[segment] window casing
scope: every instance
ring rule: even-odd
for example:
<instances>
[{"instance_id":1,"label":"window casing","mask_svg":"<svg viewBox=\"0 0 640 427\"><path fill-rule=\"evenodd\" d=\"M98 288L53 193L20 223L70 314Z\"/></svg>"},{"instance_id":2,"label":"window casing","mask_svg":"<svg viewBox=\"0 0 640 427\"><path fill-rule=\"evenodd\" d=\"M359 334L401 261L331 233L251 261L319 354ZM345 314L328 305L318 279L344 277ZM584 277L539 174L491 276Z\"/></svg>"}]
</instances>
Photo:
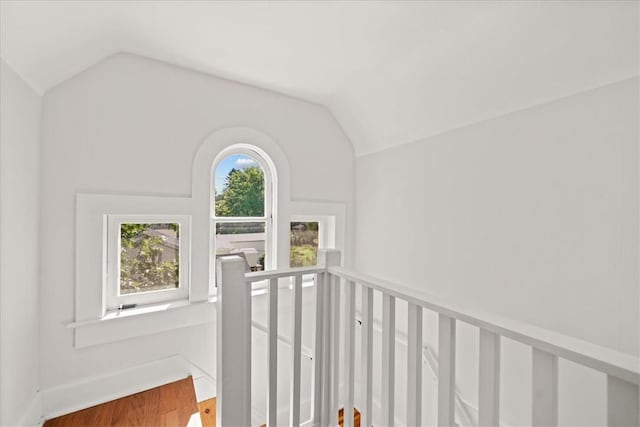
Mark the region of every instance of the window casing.
<instances>
[{"instance_id":1,"label":"window casing","mask_svg":"<svg viewBox=\"0 0 640 427\"><path fill-rule=\"evenodd\" d=\"M168 302L188 299L190 286L190 217L185 215L108 215L107 234L107 248L106 307L107 311L116 310L122 305L143 305ZM123 227L128 225L146 225L150 228L138 238L142 240L153 238L156 243L162 241L161 245L155 244L153 258L158 262L150 262L151 266L137 266L139 271L148 273L150 268L159 268L159 262L165 266L176 258L177 275L171 275L162 282L166 284L158 289L125 292L122 288L125 284L122 279L133 273L123 272L127 263L127 251L138 254L150 248L131 248L123 247L122 241ZM174 237L169 234L159 225L169 225L176 230ZM165 252L170 252L174 255L164 259ZM166 285L177 279L175 287ZM166 268L163 274L167 275ZM163 275L161 271L158 276Z\"/></svg>"},{"instance_id":2,"label":"window casing","mask_svg":"<svg viewBox=\"0 0 640 427\"><path fill-rule=\"evenodd\" d=\"M237 144L227 148L219 153L212 166L211 207L211 272L215 267L215 260L217 256L234 255L243 256L247 261L247 269L273 269L277 265L276 258L275 226L276 198L276 181L275 166L267 154L259 148L246 144ZM216 189L227 177L218 174L218 168L224 161L233 156L252 159L262 171L264 180L264 208L262 215L244 216L222 215L216 210L216 195ZM233 236L244 236L234 241ZM265 249L262 259L261 248Z\"/></svg>"},{"instance_id":3,"label":"window casing","mask_svg":"<svg viewBox=\"0 0 640 427\"><path fill-rule=\"evenodd\" d=\"M190 196L173 196L77 193L75 207L75 289L74 320L66 325L74 330L74 348L84 348L210 322L215 299L215 237L212 224L213 166L217 160L227 154L230 144L241 141L233 147L240 146L256 152L267 162L266 173L272 184L266 187L273 193L266 198L272 205L268 209L272 214L271 240L268 244L271 256L266 268L285 267L288 263L288 218L291 211L300 213L325 212L317 203L293 202L289 199L291 192L289 162L280 145L271 136L250 127L231 127L216 130L206 137L194 155ZM123 215L141 217L157 216L160 223L174 222L175 216L182 216L190 221L185 225L195 232L188 233L181 227L183 242L182 261L189 259L190 265L180 270L189 276L188 298L136 307L130 310L112 311L107 308L109 271L108 258L114 258L108 251L114 247L108 232L109 216ZM279 246L274 245L277 238Z\"/></svg>"}]
</instances>

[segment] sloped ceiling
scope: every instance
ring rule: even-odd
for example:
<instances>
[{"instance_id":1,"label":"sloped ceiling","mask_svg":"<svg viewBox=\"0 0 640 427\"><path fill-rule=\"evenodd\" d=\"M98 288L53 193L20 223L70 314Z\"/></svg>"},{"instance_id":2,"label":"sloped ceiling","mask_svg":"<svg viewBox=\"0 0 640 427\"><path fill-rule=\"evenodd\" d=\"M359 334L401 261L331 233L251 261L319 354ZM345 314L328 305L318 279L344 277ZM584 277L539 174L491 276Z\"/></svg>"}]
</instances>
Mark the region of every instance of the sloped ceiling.
<instances>
[{"instance_id":1,"label":"sloped ceiling","mask_svg":"<svg viewBox=\"0 0 640 427\"><path fill-rule=\"evenodd\" d=\"M337 2L282 2L64 1L27 2L1 1L1 56L40 94L117 51L135 53L216 75L267 88L326 105L339 120L360 155L431 136L461 126L637 75L639 56L638 28L639 14L638 1L525 1Z\"/></svg>"}]
</instances>

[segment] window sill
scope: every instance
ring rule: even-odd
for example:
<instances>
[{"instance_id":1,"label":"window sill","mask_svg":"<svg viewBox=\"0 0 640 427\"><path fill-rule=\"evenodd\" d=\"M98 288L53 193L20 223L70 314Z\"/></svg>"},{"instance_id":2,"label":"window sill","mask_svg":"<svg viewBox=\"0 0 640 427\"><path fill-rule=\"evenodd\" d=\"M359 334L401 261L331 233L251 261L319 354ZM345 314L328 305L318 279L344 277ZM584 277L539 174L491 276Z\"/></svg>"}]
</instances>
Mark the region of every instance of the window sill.
<instances>
[{"instance_id":1,"label":"window sill","mask_svg":"<svg viewBox=\"0 0 640 427\"><path fill-rule=\"evenodd\" d=\"M67 324L68 328L74 329L74 348L81 348L110 343L160 332L207 323L215 321L215 303L218 299L214 296L210 296L206 301L196 302L181 300L150 305L144 305L124 310L116 310L108 311L103 317ZM255 282L251 292L253 297L266 294L267 281ZM313 277L304 277L303 287L314 286ZM280 283L279 288L291 288L291 283Z\"/></svg>"},{"instance_id":2,"label":"window sill","mask_svg":"<svg viewBox=\"0 0 640 427\"><path fill-rule=\"evenodd\" d=\"M123 340L160 332L212 322L215 320L215 298L210 298L206 301L198 302L191 302L183 300L151 305L141 306L129 309L109 311L102 317L68 324L67 327L74 329L75 338L74 343L75 348L81 348Z\"/></svg>"}]
</instances>

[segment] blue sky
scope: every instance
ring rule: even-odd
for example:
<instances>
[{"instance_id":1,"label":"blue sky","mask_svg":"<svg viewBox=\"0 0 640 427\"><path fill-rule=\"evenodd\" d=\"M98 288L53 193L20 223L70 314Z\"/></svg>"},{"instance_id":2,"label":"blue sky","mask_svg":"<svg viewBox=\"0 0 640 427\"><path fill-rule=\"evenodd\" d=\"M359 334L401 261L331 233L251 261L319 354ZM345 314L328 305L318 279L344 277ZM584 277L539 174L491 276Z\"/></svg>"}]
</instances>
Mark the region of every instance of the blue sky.
<instances>
[{"instance_id":1,"label":"blue sky","mask_svg":"<svg viewBox=\"0 0 640 427\"><path fill-rule=\"evenodd\" d=\"M236 155L232 155L225 158L219 163L215 171L215 182L216 194L220 194L223 189L226 177L231 169L243 169L252 166L258 166L255 160L249 156L242 154L238 154Z\"/></svg>"}]
</instances>

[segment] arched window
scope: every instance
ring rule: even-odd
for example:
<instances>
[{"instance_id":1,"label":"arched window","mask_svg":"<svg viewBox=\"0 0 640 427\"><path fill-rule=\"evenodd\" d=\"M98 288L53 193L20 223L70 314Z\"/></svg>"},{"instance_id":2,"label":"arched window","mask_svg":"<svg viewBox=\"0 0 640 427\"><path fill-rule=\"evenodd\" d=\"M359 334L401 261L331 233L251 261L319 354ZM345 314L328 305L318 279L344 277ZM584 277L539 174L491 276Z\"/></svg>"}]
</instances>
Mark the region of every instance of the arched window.
<instances>
[{"instance_id":1,"label":"arched window","mask_svg":"<svg viewBox=\"0 0 640 427\"><path fill-rule=\"evenodd\" d=\"M243 257L246 261L247 269L252 271L274 268L276 264L274 208L277 205L275 201L275 167L266 153L257 147L245 144L236 144L224 150L216 157L213 167L213 181L211 199L212 234L216 257L233 254Z\"/></svg>"}]
</instances>

